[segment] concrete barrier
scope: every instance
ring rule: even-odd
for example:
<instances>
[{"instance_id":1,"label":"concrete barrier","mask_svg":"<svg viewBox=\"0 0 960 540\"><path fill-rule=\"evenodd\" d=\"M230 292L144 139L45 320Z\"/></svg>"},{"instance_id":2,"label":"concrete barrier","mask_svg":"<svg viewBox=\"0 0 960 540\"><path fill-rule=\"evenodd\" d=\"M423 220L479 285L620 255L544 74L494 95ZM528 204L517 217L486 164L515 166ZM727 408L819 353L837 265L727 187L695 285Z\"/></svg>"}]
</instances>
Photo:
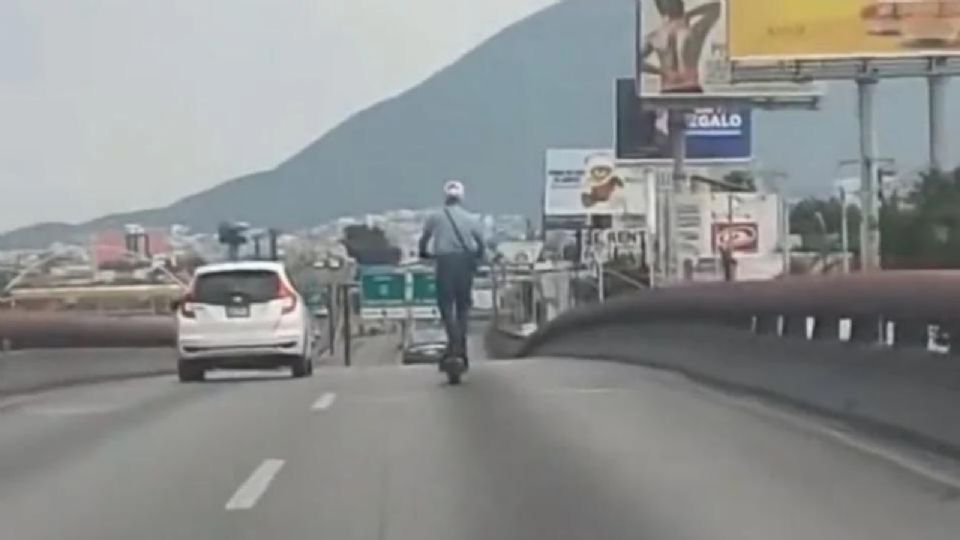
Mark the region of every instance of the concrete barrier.
<instances>
[{"instance_id":1,"label":"concrete barrier","mask_svg":"<svg viewBox=\"0 0 960 540\"><path fill-rule=\"evenodd\" d=\"M0 396L31 392L61 386L113 379L174 373L176 369L176 354L173 348L154 348L124 349L115 348L111 349L64 349L19 351L0 353Z\"/></svg>"},{"instance_id":2,"label":"concrete barrier","mask_svg":"<svg viewBox=\"0 0 960 540\"><path fill-rule=\"evenodd\" d=\"M629 322L640 324L675 321L705 323L753 330L759 333L777 333L778 325L785 334L797 333L811 317L816 320L817 338L835 339L847 329L851 341L884 342L883 329L891 321L898 329L897 346L928 348L928 332L935 329L939 346L949 348L949 336L960 337L960 271L937 272L885 272L865 275L835 276L760 282L701 284L653 290L616 298L608 302L570 311L540 329L527 340L521 354L566 333L590 327ZM960 346L951 348L960 353Z\"/></svg>"},{"instance_id":3,"label":"concrete barrier","mask_svg":"<svg viewBox=\"0 0 960 540\"><path fill-rule=\"evenodd\" d=\"M171 347L175 344L176 333L174 319L168 316L121 318L79 313L37 313L9 311L0 313L0 349L13 350L62 348L112 348Z\"/></svg>"}]
</instances>

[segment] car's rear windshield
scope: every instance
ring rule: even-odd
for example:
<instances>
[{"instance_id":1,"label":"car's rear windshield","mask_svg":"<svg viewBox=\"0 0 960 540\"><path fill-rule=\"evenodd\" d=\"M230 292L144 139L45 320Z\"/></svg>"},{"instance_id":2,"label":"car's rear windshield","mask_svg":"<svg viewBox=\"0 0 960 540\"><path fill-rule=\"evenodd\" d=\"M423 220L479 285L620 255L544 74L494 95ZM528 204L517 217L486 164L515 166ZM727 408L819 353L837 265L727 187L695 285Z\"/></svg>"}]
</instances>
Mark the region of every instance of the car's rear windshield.
<instances>
[{"instance_id":1,"label":"car's rear windshield","mask_svg":"<svg viewBox=\"0 0 960 540\"><path fill-rule=\"evenodd\" d=\"M228 271L204 274L197 277L194 289L194 300L201 303L225 305L229 303L233 297L242 296L245 301L253 303L270 301L278 296L279 286L279 277L275 272L263 270L245 270L241 271Z\"/></svg>"}]
</instances>

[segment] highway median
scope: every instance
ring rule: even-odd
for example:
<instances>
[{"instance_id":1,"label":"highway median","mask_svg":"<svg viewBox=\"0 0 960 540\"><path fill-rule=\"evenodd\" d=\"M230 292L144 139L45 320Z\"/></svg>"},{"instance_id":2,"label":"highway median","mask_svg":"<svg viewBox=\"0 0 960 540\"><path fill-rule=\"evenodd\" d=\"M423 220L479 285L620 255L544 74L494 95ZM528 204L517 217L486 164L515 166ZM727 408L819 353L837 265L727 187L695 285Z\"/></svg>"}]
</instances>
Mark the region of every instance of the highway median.
<instances>
[{"instance_id":1,"label":"highway median","mask_svg":"<svg viewBox=\"0 0 960 540\"><path fill-rule=\"evenodd\" d=\"M174 323L171 317L110 317L88 313L37 313L10 311L0 313L0 395L22 394L62 386L115 379L173 373L176 369Z\"/></svg>"}]
</instances>

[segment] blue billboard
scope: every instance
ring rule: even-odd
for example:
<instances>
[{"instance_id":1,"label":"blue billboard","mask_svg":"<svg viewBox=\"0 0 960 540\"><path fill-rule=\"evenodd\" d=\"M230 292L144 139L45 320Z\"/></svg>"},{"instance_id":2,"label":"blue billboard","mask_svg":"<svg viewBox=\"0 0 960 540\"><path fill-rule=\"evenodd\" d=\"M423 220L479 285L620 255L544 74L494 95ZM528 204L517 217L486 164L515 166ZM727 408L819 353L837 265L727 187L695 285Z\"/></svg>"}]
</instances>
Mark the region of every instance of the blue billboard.
<instances>
[{"instance_id":1,"label":"blue billboard","mask_svg":"<svg viewBox=\"0 0 960 540\"><path fill-rule=\"evenodd\" d=\"M752 119L750 110L724 110L707 108L696 110L687 115L687 160L747 160L752 158ZM647 111L642 109L640 99L636 95L636 87L633 79L619 79L617 83L616 158L635 160L658 160L671 158L668 131L667 115L665 111Z\"/></svg>"}]
</instances>

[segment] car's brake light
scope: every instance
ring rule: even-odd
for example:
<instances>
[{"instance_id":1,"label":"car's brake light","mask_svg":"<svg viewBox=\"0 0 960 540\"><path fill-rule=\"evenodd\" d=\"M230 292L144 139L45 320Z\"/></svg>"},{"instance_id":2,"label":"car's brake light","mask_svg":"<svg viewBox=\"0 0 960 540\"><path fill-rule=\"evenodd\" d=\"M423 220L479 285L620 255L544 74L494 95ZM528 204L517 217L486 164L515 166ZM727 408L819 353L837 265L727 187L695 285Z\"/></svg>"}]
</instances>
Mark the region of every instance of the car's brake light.
<instances>
[{"instance_id":1,"label":"car's brake light","mask_svg":"<svg viewBox=\"0 0 960 540\"><path fill-rule=\"evenodd\" d=\"M288 314L294 311L297 306L297 297L293 290L282 280L280 280L279 285L278 298L282 300L282 314Z\"/></svg>"},{"instance_id":2,"label":"car's brake light","mask_svg":"<svg viewBox=\"0 0 960 540\"><path fill-rule=\"evenodd\" d=\"M195 318L194 299L192 294L188 294L183 297L180 306L180 312L182 317L191 319Z\"/></svg>"}]
</instances>

